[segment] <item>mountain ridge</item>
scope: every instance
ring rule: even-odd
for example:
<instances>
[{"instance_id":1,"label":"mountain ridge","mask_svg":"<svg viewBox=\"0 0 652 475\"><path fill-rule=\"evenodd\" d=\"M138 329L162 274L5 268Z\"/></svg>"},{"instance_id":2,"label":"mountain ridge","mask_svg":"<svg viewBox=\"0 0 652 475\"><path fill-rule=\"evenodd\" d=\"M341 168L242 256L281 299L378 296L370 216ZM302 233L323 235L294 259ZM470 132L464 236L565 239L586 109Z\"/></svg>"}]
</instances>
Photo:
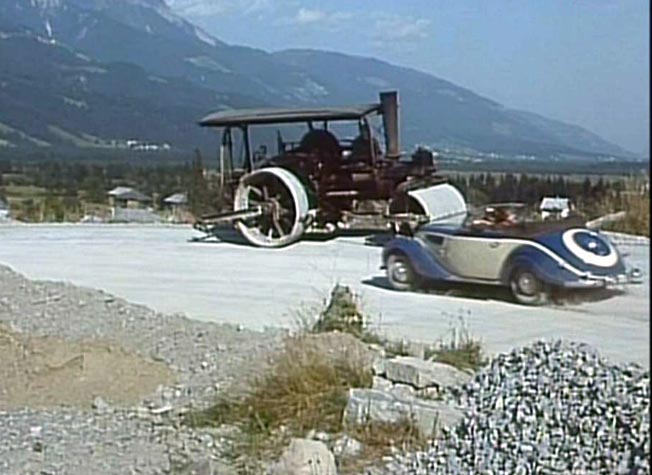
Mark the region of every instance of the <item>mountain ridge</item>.
<instances>
[{"instance_id":1,"label":"mountain ridge","mask_svg":"<svg viewBox=\"0 0 652 475\"><path fill-rule=\"evenodd\" d=\"M628 157L632 154L581 127L553 120L530 112L508 109L497 102L425 72L392 64L378 59L310 49L295 49L273 52L224 43L174 13L163 0L29 0L0 0L0 29L6 32L27 29L39 41L66 48L74 55L84 55L100 68L108 66L112 74L117 74L117 63L130 63L138 68L138 86L129 86L123 78L119 80L120 89L95 80L95 86L102 84L102 93L131 98L143 107L149 85L142 77L156 77L160 79L155 90L161 107L167 110L167 126L162 124L156 141L172 141L174 147L186 147L199 136L189 129L202 114L211 110L242 105L311 106L375 102L379 91L393 88L399 91L402 108L402 140L405 145L426 144L431 146L513 154L519 153L609 155ZM0 122L27 135L34 134L38 141L47 137L33 122L17 121L9 117ZM7 62L2 73L5 84L20 84L19 69L14 63L9 69ZM124 130L144 130L144 124L128 124L139 116L128 113ZM18 45L3 38L0 43L9 55L8 47L19 47L29 57L26 44ZM189 102L185 108L172 96L182 89ZM23 111L33 109L28 94L22 93ZM44 88L35 70L31 87ZM83 121L72 128L84 133L88 126ZM163 129L178 131L168 138L163 133ZM189 119L190 110L196 110L199 116ZM183 129L188 135L185 140L177 133ZM56 110L48 120L56 120ZM150 111L142 111L143 116L152 115ZM52 72L58 68L48 64ZM53 95L52 87L44 87ZM5 94L3 101L11 101Z\"/></svg>"}]
</instances>

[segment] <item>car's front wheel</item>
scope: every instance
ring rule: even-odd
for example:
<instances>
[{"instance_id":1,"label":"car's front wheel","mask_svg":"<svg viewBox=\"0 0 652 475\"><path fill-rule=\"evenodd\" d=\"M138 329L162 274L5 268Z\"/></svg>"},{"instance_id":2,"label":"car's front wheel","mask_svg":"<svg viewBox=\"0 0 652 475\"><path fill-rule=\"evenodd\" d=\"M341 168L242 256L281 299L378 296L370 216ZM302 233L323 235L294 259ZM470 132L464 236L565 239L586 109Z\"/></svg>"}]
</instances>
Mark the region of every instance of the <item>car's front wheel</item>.
<instances>
[{"instance_id":1,"label":"car's front wheel","mask_svg":"<svg viewBox=\"0 0 652 475\"><path fill-rule=\"evenodd\" d=\"M531 270L524 268L517 268L511 275L509 284L512 295L518 303L529 305L545 305L549 300L549 292L546 284L539 280L535 274Z\"/></svg>"},{"instance_id":2,"label":"car's front wheel","mask_svg":"<svg viewBox=\"0 0 652 475\"><path fill-rule=\"evenodd\" d=\"M387 278L392 288L402 291L413 290L418 287L418 276L414 271L407 257L400 254L393 254L388 257L386 265Z\"/></svg>"}]
</instances>

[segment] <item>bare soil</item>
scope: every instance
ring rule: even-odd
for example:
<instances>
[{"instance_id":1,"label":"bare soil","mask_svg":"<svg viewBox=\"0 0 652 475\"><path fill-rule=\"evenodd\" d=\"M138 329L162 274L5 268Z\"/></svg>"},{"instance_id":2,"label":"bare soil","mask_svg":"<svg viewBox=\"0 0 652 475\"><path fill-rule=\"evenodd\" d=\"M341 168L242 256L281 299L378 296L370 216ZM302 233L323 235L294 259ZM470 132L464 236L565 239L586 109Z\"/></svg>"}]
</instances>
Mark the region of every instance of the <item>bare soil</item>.
<instances>
[{"instance_id":1,"label":"bare soil","mask_svg":"<svg viewBox=\"0 0 652 475\"><path fill-rule=\"evenodd\" d=\"M82 408L90 408L98 396L111 405L127 405L136 404L146 396L154 392L159 385L168 385L174 383L174 374L165 364L149 360L119 348L98 342L72 342L52 337L34 337L12 332L0 325L0 411L24 408L45 408L63 406Z\"/></svg>"}]
</instances>

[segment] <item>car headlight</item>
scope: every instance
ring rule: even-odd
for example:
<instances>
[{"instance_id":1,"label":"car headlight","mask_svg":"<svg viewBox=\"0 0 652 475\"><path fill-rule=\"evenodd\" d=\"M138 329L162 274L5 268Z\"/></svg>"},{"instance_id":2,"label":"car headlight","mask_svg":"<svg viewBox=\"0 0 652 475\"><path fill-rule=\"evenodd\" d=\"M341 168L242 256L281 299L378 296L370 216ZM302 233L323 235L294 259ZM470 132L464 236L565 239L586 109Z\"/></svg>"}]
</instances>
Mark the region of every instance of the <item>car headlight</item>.
<instances>
[{"instance_id":1,"label":"car headlight","mask_svg":"<svg viewBox=\"0 0 652 475\"><path fill-rule=\"evenodd\" d=\"M562 240L566 248L584 262L588 264L600 267L613 267L618 261L618 255L615 249L611 243L596 232L585 229L571 229L564 232L562 236Z\"/></svg>"}]
</instances>

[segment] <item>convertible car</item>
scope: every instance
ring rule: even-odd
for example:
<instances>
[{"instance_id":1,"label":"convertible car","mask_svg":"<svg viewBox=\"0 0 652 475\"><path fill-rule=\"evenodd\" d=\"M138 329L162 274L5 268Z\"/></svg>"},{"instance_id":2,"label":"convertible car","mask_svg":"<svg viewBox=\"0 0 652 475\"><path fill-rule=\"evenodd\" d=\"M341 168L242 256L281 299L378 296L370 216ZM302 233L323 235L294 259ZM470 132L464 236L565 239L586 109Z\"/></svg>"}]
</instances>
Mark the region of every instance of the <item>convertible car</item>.
<instances>
[{"instance_id":1,"label":"convertible car","mask_svg":"<svg viewBox=\"0 0 652 475\"><path fill-rule=\"evenodd\" d=\"M457 211L432 222L422 225L411 232L399 233L385 244L382 255L383 265L390 284L395 290L406 290L418 288L429 282L487 284L508 287L517 303L540 306L548 301L551 291L555 289L586 289L641 282L641 273L637 268L627 269L618 251L604 235L587 227L579 216L550 221L543 221L523 218L524 206L516 204L508 204L488 206L481 217L469 212L458 194ZM448 195L455 195L454 190L448 190Z\"/></svg>"}]
</instances>

